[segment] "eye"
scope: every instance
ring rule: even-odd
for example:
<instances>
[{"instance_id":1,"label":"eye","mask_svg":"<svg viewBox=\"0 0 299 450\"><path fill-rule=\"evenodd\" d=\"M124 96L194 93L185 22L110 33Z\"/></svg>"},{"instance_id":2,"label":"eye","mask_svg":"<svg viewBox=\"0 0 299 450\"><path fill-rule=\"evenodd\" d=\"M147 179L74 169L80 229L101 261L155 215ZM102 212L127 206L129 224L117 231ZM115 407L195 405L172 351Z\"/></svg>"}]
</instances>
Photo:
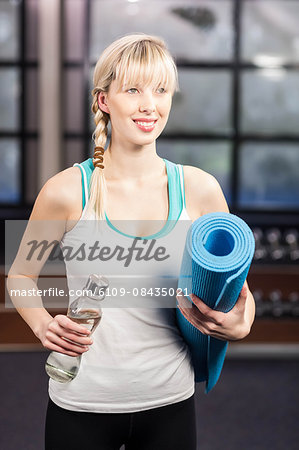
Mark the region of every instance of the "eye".
<instances>
[{"instance_id":1,"label":"eye","mask_svg":"<svg viewBox=\"0 0 299 450\"><path fill-rule=\"evenodd\" d=\"M166 92L165 88L161 87L157 89L159 90L157 91L161 91L161 90L163 91L159 93L165 93Z\"/></svg>"},{"instance_id":2,"label":"eye","mask_svg":"<svg viewBox=\"0 0 299 450\"><path fill-rule=\"evenodd\" d=\"M137 88L131 88L126 92L129 92L133 90L137 91Z\"/></svg>"}]
</instances>

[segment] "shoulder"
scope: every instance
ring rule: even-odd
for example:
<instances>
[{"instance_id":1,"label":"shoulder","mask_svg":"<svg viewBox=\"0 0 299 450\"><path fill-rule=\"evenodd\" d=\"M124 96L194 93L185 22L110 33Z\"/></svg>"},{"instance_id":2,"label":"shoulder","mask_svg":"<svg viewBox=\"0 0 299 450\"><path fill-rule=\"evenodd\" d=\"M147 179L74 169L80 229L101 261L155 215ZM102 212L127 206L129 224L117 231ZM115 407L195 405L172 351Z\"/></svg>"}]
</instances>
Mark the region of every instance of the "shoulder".
<instances>
[{"instance_id":1,"label":"shoulder","mask_svg":"<svg viewBox=\"0 0 299 450\"><path fill-rule=\"evenodd\" d=\"M49 218L62 219L67 220L79 206L81 209L82 201L81 175L79 167L70 167L60 172L49 179L44 185L40 191L35 202L32 213L37 218L40 216Z\"/></svg>"},{"instance_id":2,"label":"shoulder","mask_svg":"<svg viewBox=\"0 0 299 450\"><path fill-rule=\"evenodd\" d=\"M221 211L228 212L228 207L222 190L218 182L214 176L195 166L184 165L183 167L185 187L186 205L188 211L190 210L193 216L196 218L204 214L211 212L219 212Z\"/></svg>"}]
</instances>

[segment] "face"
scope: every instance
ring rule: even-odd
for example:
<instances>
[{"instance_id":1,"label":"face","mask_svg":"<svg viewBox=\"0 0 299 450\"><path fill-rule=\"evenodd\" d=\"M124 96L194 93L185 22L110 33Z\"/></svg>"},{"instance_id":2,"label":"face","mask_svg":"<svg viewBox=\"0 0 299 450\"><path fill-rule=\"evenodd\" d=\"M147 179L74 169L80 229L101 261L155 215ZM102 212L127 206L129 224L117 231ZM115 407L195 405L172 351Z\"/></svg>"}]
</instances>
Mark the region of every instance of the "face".
<instances>
[{"instance_id":1,"label":"face","mask_svg":"<svg viewBox=\"0 0 299 450\"><path fill-rule=\"evenodd\" d=\"M99 107L104 111L110 114L112 137L113 140L119 138L122 142L126 141L133 144L140 145L146 145L152 143L162 132L167 122L171 106L172 98L172 93L161 86L157 89L151 85L147 87L141 83L133 86L127 86L118 92L116 80L111 83L108 94L101 92L98 97Z\"/></svg>"}]
</instances>

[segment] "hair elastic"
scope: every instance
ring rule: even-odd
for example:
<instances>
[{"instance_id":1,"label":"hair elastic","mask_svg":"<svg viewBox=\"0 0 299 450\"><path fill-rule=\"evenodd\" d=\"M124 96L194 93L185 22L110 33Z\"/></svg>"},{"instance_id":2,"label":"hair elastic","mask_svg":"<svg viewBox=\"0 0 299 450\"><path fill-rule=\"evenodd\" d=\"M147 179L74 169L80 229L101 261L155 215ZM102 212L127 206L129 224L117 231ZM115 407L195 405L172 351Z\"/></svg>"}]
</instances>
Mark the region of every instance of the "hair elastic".
<instances>
[{"instance_id":1,"label":"hair elastic","mask_svg":"<svg viewBox=\"0 0 299 450\"><path fill-rule=\"evenodd\" d=\"M94 150L93 164L95 168L97 167L102 169L104 168L103 162L104 148L99 146L96 146Z\"/></svg>"}]
</instances>

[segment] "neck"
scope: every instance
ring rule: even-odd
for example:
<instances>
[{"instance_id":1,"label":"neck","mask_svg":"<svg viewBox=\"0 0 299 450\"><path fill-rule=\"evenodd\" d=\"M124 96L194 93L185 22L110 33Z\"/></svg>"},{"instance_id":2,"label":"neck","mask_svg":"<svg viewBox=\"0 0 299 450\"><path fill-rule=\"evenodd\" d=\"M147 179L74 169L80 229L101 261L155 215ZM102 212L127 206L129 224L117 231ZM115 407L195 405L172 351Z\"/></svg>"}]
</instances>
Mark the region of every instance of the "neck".
<instances>
[{"instance_id":1,"label":"neck","mask_svg":"<svg viewBox=\"0 0 299 450\"><path fill-rule=\"evenodd\" d=\"M155 143L148 146L135 146L135 149L130 149L123 147L115 146L109 144L109 146L104 154L104 172L106 180L133 179L135 180L149 178L165 174L165 163L156 153Z\"/></svg>"}]
</instances>

